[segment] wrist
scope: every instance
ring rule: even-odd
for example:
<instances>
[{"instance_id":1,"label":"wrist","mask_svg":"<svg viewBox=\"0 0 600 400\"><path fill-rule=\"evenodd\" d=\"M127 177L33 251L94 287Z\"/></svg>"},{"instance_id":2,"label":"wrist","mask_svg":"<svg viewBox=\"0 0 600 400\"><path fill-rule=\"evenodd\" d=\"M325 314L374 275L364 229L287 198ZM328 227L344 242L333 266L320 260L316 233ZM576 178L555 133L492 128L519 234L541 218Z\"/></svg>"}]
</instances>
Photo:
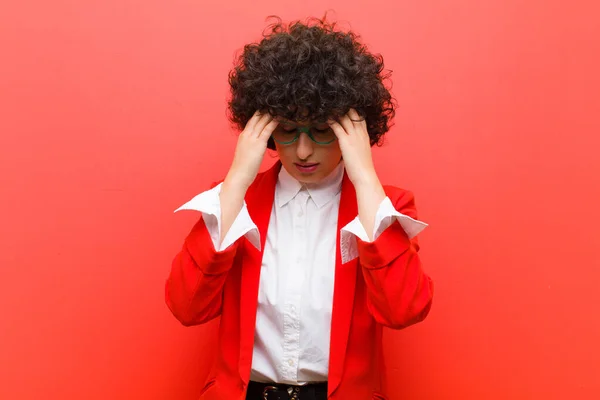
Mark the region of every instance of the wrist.
<instances>
[{"instance_id":1,"label":"wrist","mask_svg":"<svg viewBox=\"0 0 600 400\"><path fill-rule=\"evenodd\" d=\"M244 191L244 192L248 189L251 184L253 180L249 178L246 174L240 173L233 170L230 170L225 179L223 183L223 187L227 187L228 190L234 189Z\"/></svg>"},{"instance_id":2,"label":"wrist","mask_svg":"<svg viewBox=\"0 0 600 400\"><path fill-rule=\"evenodd\" d=\"M371 171L367 172L365 171L357 176L352 182L356 190L367 191L371 191L376 190L382 186L375 172Z\"/></svg>"},{"instance_id":3,"label":"wrist","mask_svg":"<svg viewBox=\"0 0 600 400\"><path fill-rule=\"evenodd\" d=\"M247 192L247 187L234 183L235 182L225 180L222 185L219 197L220 197L223 206L224 201L230 204L235 204L241 206L243 202Z\"/></svg>"},{"instance_id":4,"label":"wrist","mask_svg":"<svg viewBox=\"0 0 600 400\"><path fill-rule=\"evenodd\" d=\"M358 198L363 200L368 199L371 201L373 201L385 198L385 192L381 183L376 175L372 175L374 176L365 177L353 184Z\"/></svg>"}]
</instances>

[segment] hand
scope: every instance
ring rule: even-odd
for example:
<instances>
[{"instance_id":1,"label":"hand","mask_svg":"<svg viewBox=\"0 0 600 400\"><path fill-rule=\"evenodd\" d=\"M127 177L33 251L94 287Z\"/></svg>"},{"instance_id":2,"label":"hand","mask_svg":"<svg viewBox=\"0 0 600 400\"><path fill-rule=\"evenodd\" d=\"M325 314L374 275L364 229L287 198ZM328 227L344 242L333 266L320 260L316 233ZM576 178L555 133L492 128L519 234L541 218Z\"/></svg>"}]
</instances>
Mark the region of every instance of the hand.
<instances>
[{"instance_id":1,"label":"hand","mask_svg":"<svg viewBox=\"0 0 600 400\"><path fill-rule=\"evenodd\" d=\"M338 121L330 120L328 122L337 137L344 161L345 168L349 178L355 186L368 185L373 184L377 181L377 177L372 158L370 139L365 120L361 118L354 109L350 109L348 113Z\"/></svg>"},{"instance_id":2,"label":"hand","mask_svg":"<svg viewBox=\"0 0 600 400\"><path fill-rule=\"evenodd\" d=\"M261 114L257 111L248 122L238 139L233 161L229 171L222 185L220 193L221 221L220 242L222 242L243 206L244 198L247 190L256 177L266 151L268 139L278 123L270 114Z\"/></svg>"},{"instance_id":3,"label":"hand","mask_svg":"<svg viewBox=\"0 0 600 400\"><path fill-rule=\"evenodd\" d=\"M226 178L226 182L234 184L246 189L252 184L257 175L267 147L267 142L279 122L268 113L262 114L257 110L243 129L238 139L232 164Z\"/></svg>"},{"instance_id":4,"label":"hand","mask_svg":"<svg viewBox=\"0 0 600 400\"><path fill-rule=\"evenodd\" d=\"M332 120L327 121L338 138L346 172L356 190L359 219L365 230L370 240L373 240L375 218L378 208L386 196L385 192L377 176L373 163L369 136L365 120L361 118L354 109L350 109L348 113L337 122Z\"/></svg>"}]
</instances>

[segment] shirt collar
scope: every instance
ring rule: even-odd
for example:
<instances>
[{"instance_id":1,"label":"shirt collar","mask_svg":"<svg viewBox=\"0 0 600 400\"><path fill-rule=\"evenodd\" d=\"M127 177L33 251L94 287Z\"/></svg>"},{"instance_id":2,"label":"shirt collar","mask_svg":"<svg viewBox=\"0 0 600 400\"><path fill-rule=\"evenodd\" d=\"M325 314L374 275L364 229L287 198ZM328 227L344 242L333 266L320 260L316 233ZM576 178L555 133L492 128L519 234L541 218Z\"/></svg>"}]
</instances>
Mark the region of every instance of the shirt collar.
<instances>
[{"instance_id":1,"label":"shirt collar","mask_svg":"<svg viewBox=\"0 0 600 400\"><path fill-rule=\"evenodd\" d=\"M344 174L344 166L342 160L338 165L328 176L318 183L302 184L290 175L283 166L280 170L276 190L275 200L277 207L282 207L290 201L304 188L306 188L310 196L316 204L318 208L322 207L335 197L341 190L341 186Z\"/></svg>"}]
</instances>

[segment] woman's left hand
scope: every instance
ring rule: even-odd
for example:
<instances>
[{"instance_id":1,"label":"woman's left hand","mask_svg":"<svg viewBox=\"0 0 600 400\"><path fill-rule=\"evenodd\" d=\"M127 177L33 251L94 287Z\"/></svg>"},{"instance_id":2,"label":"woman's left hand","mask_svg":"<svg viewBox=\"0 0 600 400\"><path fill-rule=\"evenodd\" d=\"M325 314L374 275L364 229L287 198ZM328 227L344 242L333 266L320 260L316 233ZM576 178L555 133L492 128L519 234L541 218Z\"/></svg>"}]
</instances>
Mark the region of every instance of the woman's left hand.
<instances>
[{"instance_id":1,"label":"woman's left hand","mask_svg":"<svg viewBox=\"0 0 600 400\"><path fill-rule=\"evenodd\" d=\"M346 172L356 190L359 219L364 228L369 240L373 240L375 218L378 208L386 196L385 192L377 176L373 162L369 136L365 120L361 118L353 108L338 122L332 120L328 121L338 139Z\"/></svg>"},{"instance_id":2,"label":"woman's left hand","mask_svg":"<svg viewBox=\"0 0 600 400\"><path fill-rule=\"evenodd\" d=\"M350 109L349 112L337 121L329 119L328 123L334 132L338 140L344 162L344 165L349 178L355 186L371 185L378 181L373 162L370 141L365 119L361 118L354 109Z\"/></svg>"}]
</instances>

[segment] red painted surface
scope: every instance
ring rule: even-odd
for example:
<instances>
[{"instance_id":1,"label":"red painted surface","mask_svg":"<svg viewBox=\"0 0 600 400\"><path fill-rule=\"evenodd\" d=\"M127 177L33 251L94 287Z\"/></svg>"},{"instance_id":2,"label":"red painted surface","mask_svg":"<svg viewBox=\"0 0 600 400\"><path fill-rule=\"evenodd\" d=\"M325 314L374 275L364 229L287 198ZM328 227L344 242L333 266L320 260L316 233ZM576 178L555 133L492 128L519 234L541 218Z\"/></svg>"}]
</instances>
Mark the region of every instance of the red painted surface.
<instances>
[{"instance_id":1,"label":"red painted surface","mask_svg":"<svg viewBox=\"0 0 600 400\"><path fill-rule=\"evenodd\" d=\"M427 321L408 330L386 334L392 400L595 399L600 391L600 259L599 255L600 145L600 50L599 5L589 1L380 1L367 8L363 2L321 1L288 2L265 0L254 2L131 1L25 1L0 4L0 305L0 399L196 399L214 350L215 325L185 329L171 316L164 303L164 283L173 258L196 219L192 213L173 215L172 210L225 175L236 139L225 117L226 79L236 50L260 36L266 15L277 14L288 20L337 9L337 20L350 21L373 51L382 53L394 77L394 93L401 107L386 145L374 150L381 181L414 191L421 218L432 226L420 236L422 261L437 285L434 304Z\"/></svg>"}]
</instances>

